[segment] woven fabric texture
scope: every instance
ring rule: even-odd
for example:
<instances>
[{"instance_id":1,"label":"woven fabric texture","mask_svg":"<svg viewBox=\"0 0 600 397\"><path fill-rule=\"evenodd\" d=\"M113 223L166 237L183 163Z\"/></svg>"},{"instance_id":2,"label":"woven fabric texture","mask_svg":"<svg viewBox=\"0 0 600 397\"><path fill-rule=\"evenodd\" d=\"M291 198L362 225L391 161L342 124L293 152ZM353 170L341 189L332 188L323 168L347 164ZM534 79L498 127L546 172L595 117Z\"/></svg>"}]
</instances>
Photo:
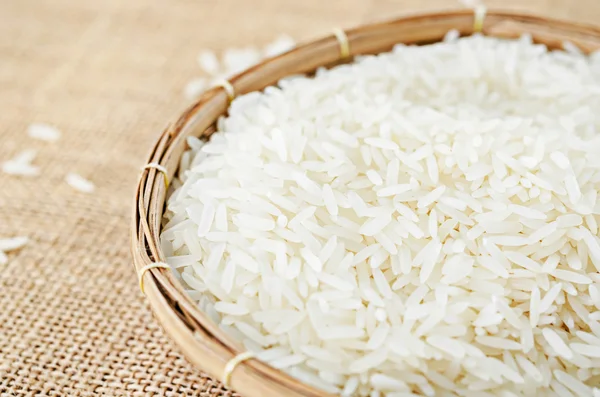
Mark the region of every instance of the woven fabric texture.
<instances>
[{"instance_id":1,"label":"woven fabric texture","mask_svg":"<svg viewBox=\"0 0 600 397\"><path fill-rule=\"evenodd\" d=\"M232 396L218 383L191 366L161 331L138 287L129 252L128 230L135 182L147 152L163 127L187 105L182 93L186 81L201 75L195 60L198 51L205 48L220 50L231 46L262 45L284 32L301 41L331 33L332 27L348 27L415 11L458 7L458 2L446 0L128 0L81 1L77 0L2 0L0 4L0 163L29 147L40 151L33 163L41 167L41 176L25 178L0 174L0 237L29 236L31 241L24 249L10 254L8 264L0 267L0 396ZM596 0L488 0L487 5L525 10L592 23L600 20L600 3ZM58 143L34 142L25 132L31 122L44 122L58 127L64 134ZM65 175L72 170L92 180L96 186L95 194L78 193L64 182Z\"/></svg>"}]
</instances>

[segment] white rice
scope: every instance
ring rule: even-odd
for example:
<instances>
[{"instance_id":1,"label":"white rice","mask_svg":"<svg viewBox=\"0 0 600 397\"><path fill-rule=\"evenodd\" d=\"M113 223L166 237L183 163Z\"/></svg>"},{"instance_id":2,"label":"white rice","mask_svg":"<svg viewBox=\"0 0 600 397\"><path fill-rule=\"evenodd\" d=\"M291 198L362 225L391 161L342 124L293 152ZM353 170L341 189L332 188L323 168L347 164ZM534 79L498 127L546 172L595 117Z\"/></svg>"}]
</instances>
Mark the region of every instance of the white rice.
<instances>
[{"instance_id":1,"label":"white rice","mask_svg":"<svg viewBox=\"0 0 600 397\"><path fill-rule=\"evenodd\" d=\"M569 52L550 52L527 37L511 41L481 37L460 38L452 31L441 44L419 47L399 45L390 53L358 58L354 64L319 70L315 76L281 80L279 85L235 99L208 144L192 137L167 205L161 244L193 300L227 332L272 365L331 393L349 396L461 395L468 396L592 395L593 380L600 378L600 241L598 237L600 174L598 127L600 123L600 56L587 58L568 45ZM261 56L258 50L229 51L221 60L206 52L197 59L207 74L222 67L235 69Z\"/></svg>"},{"instance_id":2,"label":"white rice","mask_svg":"<svg viewBox=\"0 0 600 397\"><path fill-rule=\"evenodd\" d=\"M21 248L29 242L29 238L24 236L16 237L10 238L0 239L0 251L8 252L16 250Z\"/></svg>"},{"instance_id":3,"label":"white rice","mask_svg":"<svg viewBox=\"0 0 600 397\"><path fill-rule=\"evenodd\" d=\"M191 80L185 85L184 90L184 96L188 99L192 99L196 98L207 88L208 84L206 78L199 77Z\"/></svg>"},{"instance_id":4,"label":"white rice","mask_svg":"<svg viewBox=\"0 0 600 397\"><path fill-rule=\"evenodd\" d=\"M567 359L572 358L573 354L572 350L570 349L556 332L550 328L542 328L542 334L547 342L557 355L559 355Z\"/></svg>"},{"instance_id":5,"label":"white rice","mask_svg":"<svg viewBox=\"0 0 600 397\"><path fill-rule=\"evenodd\" d=\"M210 75L218 73L220 68L220 64L218 59L216 55L213 51L207 50L202 50L198 55L197 60L200 67L204 72Z\"/></svg>"},{"instance_id":6,"label":"white rice","mask_svg":"<svg viewBox=\"0 0 600 397\"><path fill-rule=\"evenodd\" d=\"M2 163L2 171L7 174L11 175L31 177L29 176L37 176L40 172L39 167L33 165L32 162L37 154L36 150L28 149L18 154L13 158Z\"/></svg>"},{"instance_id":7,"label":"white rice","mask_svg":"<svg viewBox=\"0 0 600 397\"><path fill-rule=\"evenodd\" d=\"M61 135L60 131L54 127L46 124L39 123L35 123L28 126L27 132L30 137L36 139L49 142L54 142L60 139Z\"/></svg>"},{"instance_id":8,"label":"white rice","mask_svg":"<svg viewBox=\"0 0 600 397\"><path fill-rule=\"evenodd\" d=\"M263 50L263 56L267 57L271 57L279 55L293 48L296 44L293 38L287 35L281 35L273 41L265 46Z\"/></svg>"},{"instance_id":9,"label":"white rice","mask_svg":"<svg viewBox=\"0 0 600 397\"><path fill-rule=\"evenodd\" d=\"M72 172L67 174L65 178L65 182L74 189L81 192L86 193L92 193L95 189L95 185L90 181L78 174Z\"/></svg>"},{"instance_id":10,"label":"white rice","mask_svg":"<svg viewBox=\"0 0 600 397\"><path fill-rule=\"evenodd\" d=\"M8 258L7 253L13 251L17 250L21 248L26 245L29 241L29 237L19 236L21 237L4 238L0 240L0 265L4 265L8 263Z\"/></svg>"}]
</instances>

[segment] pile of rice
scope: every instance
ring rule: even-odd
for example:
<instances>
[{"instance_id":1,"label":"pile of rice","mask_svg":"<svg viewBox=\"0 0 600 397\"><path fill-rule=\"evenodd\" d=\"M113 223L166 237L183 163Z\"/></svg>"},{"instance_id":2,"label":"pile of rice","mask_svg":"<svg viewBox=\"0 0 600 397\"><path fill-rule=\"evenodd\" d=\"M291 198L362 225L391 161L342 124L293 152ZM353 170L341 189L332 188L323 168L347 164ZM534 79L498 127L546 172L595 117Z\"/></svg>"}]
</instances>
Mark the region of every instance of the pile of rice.
<instances>
[{"instance_id":1,"label":"pile of rice","mask_svg":"<svg viewBox=\"0 0 600 397\"><path fill-rule=\"evenodd\" d=\"M390 53L359 58L355 63L317 72L315 78L293 77L267 89L237 98L207 144L190 138L190 150L182 156L180 178L169 200L160 242L168 260L192 298L220 327L265 361L310 384L343 396L591 396L600 381L600 245L598 235L600 171L600 54L587 57L574 50L551 52L527 38L509 41L477 36L458 39L451 33L443 43L421 47L399 45Z\"/></svg>"}]
</instances>

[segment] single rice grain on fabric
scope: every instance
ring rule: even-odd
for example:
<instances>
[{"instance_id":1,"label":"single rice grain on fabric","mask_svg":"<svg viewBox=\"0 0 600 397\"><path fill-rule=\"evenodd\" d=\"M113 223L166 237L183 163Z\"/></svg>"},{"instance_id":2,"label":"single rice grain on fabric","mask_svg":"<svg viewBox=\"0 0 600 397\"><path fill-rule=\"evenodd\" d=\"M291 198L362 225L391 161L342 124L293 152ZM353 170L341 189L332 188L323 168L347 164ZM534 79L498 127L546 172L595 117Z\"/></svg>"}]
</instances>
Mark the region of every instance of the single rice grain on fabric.
<instances>
[{"instance_id":1,"label":"single rice grain on fabric","mask_svg":"<svg viewBox=\"0 0 600 397\"><path fill-rule=\"evenodd\" d=\"M92 193L95 189L95 185L90 181L78 174L71 172L66 175L65 179L66 183L74 189L81 192L86 193Z\"/></svg>"},{"instance_id":2,"label":"single rice grain on fabric","mask_svg":"<svg viewBox=\"0 0 600 397\"><path fill-rule=\"evenodd\" d=\"M197 60L199 65L204 72L208 74L215 74L219 72L220 64L216 54L212 51L208 50L202 50L198 55Z\"/></svg>"},{"instance_id":3,"label":"single rice grain on fabric","mask_svg":"<svg viewBox=\"0 0 600 397\"><path fill-rule=\"evenodd\" d=\"M281 54L291 49L296 46L295 40L291 37L287 35L281 35L273 41L269 43L264 47L263 51L264 57L273 57Z\"/></svg>"},{"instance_id":4,"label":"single rice grain on fabric","mask_svg":"<svg viewBox=\"0 0 600 397\"><path fill-rule=\"evenodd\" d=\"M227 333L264 361L300 380L336 395L357 397L442 396L478 396L591 395L595 380L600 378L600 275L600 241L598 237L600 174L597 131L600 120L600 56L587 57L568 44L567 51L552 51L525 36L513 41L476 35L462 38L452 30L441 43L419 46L398 44L390 53L356 57L353 63L317 70L314 75L289 77L270 87L234 99L209 140L187 137L187 147L166 204L160 247L192 300ZM227 50L220 59L208 50L197 57L209 80L224 77L294 45L289 38L282 38L263 51L255 48ZM202 81L189 90L195 96L206 82Z\"/></svg>"},{"instance_id":5,"label":"single rice grain on fabric","mask_svg":"<svg viewBox=\"0 0 600 397\"><path fill-rule=\"evenodd\" d=\"M29 238L24 236L15 237L0 239L0 251L8 252L20 249L24 246L29 242Z\"/></svg>"},{"instance_id":6,"label":"single rice grain on fabric","mask_svg":"<svg viewBox=\"0 0 600 397\"><path fill-rule=\"evenodd\" d=\"M44 141L50 142L54 142L60 139L61 135L60 131L56 128L46 124L39 123L35 123L28 126L27 131L28 135L32 138Z\"/></svg>"},{"instance_id":7,"label":"single rice grain on fabric","mask_svg":"<svg viewBox=\"0 0 600 397\"><path fill-rule=\"evenodd\" d=\"M204 78L195 78L187 83L184 88L184 94L187 99L193 99L198 97L207 87L207 80Z\"/></svg>"},{"instance_id":8,"label":"single rice grain on fabric","mask_svg":"<svg viewBox=\"0 0 600 397\"><path fill-rule=\"evenodd\" d=\"M21 249L24 246L29 242L29 238L24 236L20 236L18 237L6 238L0 239L0 265L4 265L8 263L9 258L6 253Z\"/></svg>"}]
</instances>

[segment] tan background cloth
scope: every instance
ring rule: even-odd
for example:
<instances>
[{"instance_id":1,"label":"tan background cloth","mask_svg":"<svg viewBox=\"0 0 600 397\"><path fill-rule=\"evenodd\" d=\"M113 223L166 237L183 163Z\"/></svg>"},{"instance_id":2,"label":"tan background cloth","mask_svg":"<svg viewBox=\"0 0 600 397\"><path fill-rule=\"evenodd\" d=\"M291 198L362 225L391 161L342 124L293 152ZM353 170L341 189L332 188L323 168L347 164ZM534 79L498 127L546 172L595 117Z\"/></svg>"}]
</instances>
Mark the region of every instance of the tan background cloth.
<instances>
[{"instance_id":1,"label":"tan background cloth","mask_svg":"<svg viewBox=\"0 0 600 397\"><path fill-rule=\"evenodd\" d=\"M104 395L217 396L232 395L188 363L158 327L140 290L130 262L128 229L135 181L146 154L162 128L184 108L183 87L191 78L201 75L195 59L199 50L267 43L283 32L301 41L328 34L334 26L346 27L420 10L458 7L457 2L446 0L310 0L292 1L255 0L0 0L0 163L29 146L40 150L34 163L42 167L41 177L21 178L0 174L0 237L28 235L33 241L19 252L11 254L8 265L0 266L0 396L50 395L81 396ZM488 0L487 5L533 10L539 13L592 23L600 21L599 0ZM24 131L30 122L43 122L58 126L64 135L57 144L30 140ZM64 175L72 170L92 179L98 190L93 196L77 192L65 184Z\"/></svg>"}]
</instances>

